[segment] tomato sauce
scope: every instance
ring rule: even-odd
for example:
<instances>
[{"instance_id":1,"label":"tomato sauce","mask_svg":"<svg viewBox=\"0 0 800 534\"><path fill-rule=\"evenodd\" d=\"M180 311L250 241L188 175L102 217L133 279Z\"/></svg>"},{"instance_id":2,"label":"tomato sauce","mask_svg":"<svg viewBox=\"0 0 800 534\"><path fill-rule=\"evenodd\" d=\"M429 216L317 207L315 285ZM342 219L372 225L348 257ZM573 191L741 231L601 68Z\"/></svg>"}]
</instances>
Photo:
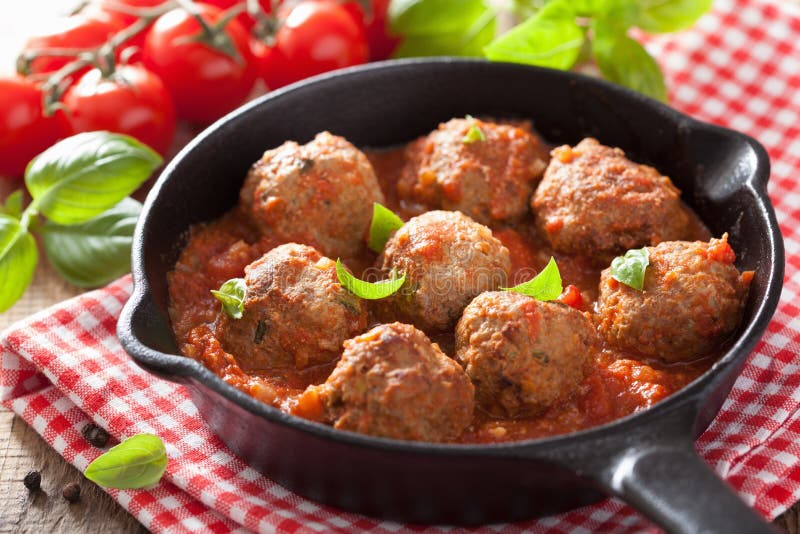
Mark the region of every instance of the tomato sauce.
<instances>
[{"instance_id":1,"label":"tomato sauce","mask_svg":"<svg viewBox=\"0 0 800 534\"><path fill-rule=\"evenodd\" d=\"M280 243L261 236L248 223L242 212L237 207L218 220L193 227L175 269L169 273L170 313L174 332L182 353L199 361L230 384L263 401L290 412L298 397L308 385L323 383L334 367L336 362L303 370L283 369L257 374L246 374L236 362L236 357L224 351L214 333L219 304L209 291L231 278L242 277L244 267ZM665 365L656 361L648 361L605 344L601 338L598 351L591 357L576 393L555 403L549 410L535 417L522 419L500 419L483 412L477 406L472 423L455 441L462 443L482 443L510 441L564 434L599 425L649 407L685 386L706 371L716 359L712 356L686 364ZM512 285L529 280L545 266L552 255L557 261L564 285L575 285L580 291L585 310L591 317L597 299L600 271L607 266L595 264L589 259L554 253L546 241L538 236L529 219L515 226L492 228L495 236L509 249L512 262ZM404 149L367 151L386 197L388 206L406 220L426 210L422 207L398 201L396 185L403 162ZM346 263L356 274L373 266L377 256L366 250L361 257L348 259ZM710 234L696 215L687 208L691 218L689 238L708 241ZM454 356L454 335L449 334L431 337L448 355Z\"/></svg>"}]
</instances>

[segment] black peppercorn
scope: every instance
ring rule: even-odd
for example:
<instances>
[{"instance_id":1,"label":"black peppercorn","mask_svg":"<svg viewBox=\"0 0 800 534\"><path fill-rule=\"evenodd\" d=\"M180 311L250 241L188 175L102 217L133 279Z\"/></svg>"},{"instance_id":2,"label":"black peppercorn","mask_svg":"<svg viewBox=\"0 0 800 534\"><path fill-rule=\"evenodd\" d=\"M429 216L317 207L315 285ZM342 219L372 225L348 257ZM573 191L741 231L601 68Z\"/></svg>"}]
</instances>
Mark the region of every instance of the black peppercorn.
<instances>
[{"instance_id":1,"label":"black peppercorn","mask_svg":"<svg viewBox=\"0 0 800 534\"><path fill-rule=\"evenodd\" d=\"M72 482L67 484L62 491L62 495L64 499L71 503L77 502L80 498L80 486L76 483Z\"/></svg>"},{"instance_id":2,"label":"black peppercorn","mask_svg":"<svg viewBox=\"0 0 800 534\"><path fill-rule=\"evenodd\" d=\"M25 486L29 491L34 492L40 490L41 478L41 474L37 471L28 472L24 478L23 482Z\"/></svg>"},{"instance_id":3,"label":"black peppercorn","mask_svg":"<svg viewBox=\"0 0 800 534\"><path fill-rule=\"evenodd\" d=\"M92 423L90 423L83 427L81 432L84 438L89 442L96 447L101 448L105 447L109 439L109 435L106 430Z\"/></svg>"}]
</instances>

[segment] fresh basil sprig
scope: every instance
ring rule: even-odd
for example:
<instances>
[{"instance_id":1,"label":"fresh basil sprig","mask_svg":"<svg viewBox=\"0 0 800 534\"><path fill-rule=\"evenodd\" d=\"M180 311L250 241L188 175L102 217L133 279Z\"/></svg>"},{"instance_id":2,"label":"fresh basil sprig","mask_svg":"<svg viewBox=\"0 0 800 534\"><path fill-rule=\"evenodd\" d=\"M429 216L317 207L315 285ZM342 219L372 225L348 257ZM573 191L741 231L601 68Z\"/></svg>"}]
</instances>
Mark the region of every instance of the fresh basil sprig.
<instances>
[{"instance_id":1,"label":"fresh basil sprig","mask_svg":"<svg viewBox=\"0 0 800 534\"><path fill-rule=\"evenodd\" d=\"M26 169L25 182L33 201L22 211L23 191L13 192L6 200L0 215L0 312L7 310L22 296L31 282L38 258L33 233L42 232L46 254L58 272L71 283L82 286L101 285L129 270L131 238L140 207L135 201L124 199L144 182L161 162L160 156L131 137L105 132L89 132L70 137L56 144L35 158ZM42 216L50 220L43 223Z\"/></svg>"},{"instance_id":2,"label":"fresh basil sprig","mask_svg":"<svg viewBox=\"0 0 800 534\"><path fill-rule=\"evenodd\" d=\"M649 252L647 247L639 249L632 249L627 251L624 256L619 256L613 259L611 265L611 276L617 281L637 290L641 291L643 287L646 269L649 265Z\"/></svg>"},{"instance_id":3,"label":"fresh basil sprig","mask_svg":"<svg viewBox=\"0 0 800 534\"><path fill-rule=\"evenodd\" d=\"M378 282L372 283L361 280L352 275L344 266L338 258L336 264L337 277L342 286L352 293L361 298L369 300L375 300L385 298L393 294L401 288L406 278L405 274L398 278L395 271L393 270L389 279Z\"/></svg>"},{"instance_id":4,"label":"fresh basil sprig","mask_svg":"<svg viewBox=\"0 0 800 534\"><path fill-rule=\"evenodd\" d=\"M220 286L219 290L211 290L211 293L221 302L223 311L230 317L234 319L241 319L243 312L247 286L244 279L240 278L235 278L227 281Z\"/></svg>"},{"instance_id":5,"label":"fresh basil sprig","mask_svg":"<svg viewBox=\"0 0 800 534\"><path fill-rule=\"evenodd\" d=\"M105 488L130 489L147 488L158 483L166 470L168 459L164 444L158 436L150 434L140 434L130 437L97 458L88 465L84 473L86 478Z\"/></svg>"},{"instance_id":6,"label":"fresh basil sprig","mask_svg":"<svg viewBox=\"0 0 800 534\"><path fill-rule=\"evenodd\" d=\"M403 220L393 212L379 203L373 203L373 215L369 230L368 247L376 253L380 253L393 232L401 228L404 224Z\"/></svg>"},{"instance_id":7,"label":"fresh basil sprig","mask_svg":"<svg viewBox=\"0 0 800 534\"><path fill-rule=\"evenodd\" d=\"M130 137L106 132L87 132L70 137L53 146L35 158L29 165L25 174L25 182L33 201L28 208L44 215L53 222L66 225L83 223L111 208L138 188L161 162L160 156L151 149Z\"/></svg>"},{"instance_id":8,"label":"fresh basil sprig","mask_svg":"<svg viewBox=\"0 0 800 534\"><path fill-rule=\"evenodd\" d=\"M534 298L541 301L548 301L557 299L561 294L563 290L562 281L558 267L553 257L551 257L547 265L535 277L528 281L510 288L501 288L502 290L520 293Z\"/></svg>"},{"instance_id":9,"label":"fresh basil sprig","mask_svg":"<svg viewBox=\"0 0 800 534\"><path fill-rule=\"evenodd\" d=\"M130 271L130 255L133 232L142 207L138 201L130 198L125 198L115 206L83 224L71 225L61 225L49 221L41 227L43 246L49 260L58 273L68 282L79 287L95 287L106 284L124 274Z\"/></svg>"},{"instance_id":10,"label":"fresh basil sprig","mask_svg":"<svg viewBox=\"0 0 800 534\"><path fill-rule=\"evenodd\" d=\"M32 235L17 217L1 213L0 218L0 311L5 311L22 296L32 281L38 258L36 243Z\"/></svg>"},{"instance_id":11,"label":"fresh basil sprig","mask_svg":"<svg viewBox=\"0 0 800 534\"><path fill-rule=\"evenodd\" d=\"M478 20L494 20L496 14L486 1L471 0L455 3L450 0L392 0L389 11L391 26L396 33L404 36L405 41L395 54L399 56L453 55L476 55L475 47L482 42L484 56L492 60L527 64L565 70L593 59L606 78L661 100L666 98L663 76L658 65L642 46L627 35L633 27L651 33L675 31L689 27L710 8L713 0L514 0L506 5L522 22L495 38L488 34L489 25L477 32Z\"/></svg>"},{"instance_id":12,"label":"fresh basil sprig","mask_svg":"<svg viewBox=\"0 0 800 534\"><path fill-rule=\"evenodd\" d=\"M485 0L461 0L455 4L452 0L392 0L389 7L390 32L404 38L395 53L396 57L449 55L470 56L482 56L483 47L494 38L496 13Z\"/></svg>"}]
</instances>

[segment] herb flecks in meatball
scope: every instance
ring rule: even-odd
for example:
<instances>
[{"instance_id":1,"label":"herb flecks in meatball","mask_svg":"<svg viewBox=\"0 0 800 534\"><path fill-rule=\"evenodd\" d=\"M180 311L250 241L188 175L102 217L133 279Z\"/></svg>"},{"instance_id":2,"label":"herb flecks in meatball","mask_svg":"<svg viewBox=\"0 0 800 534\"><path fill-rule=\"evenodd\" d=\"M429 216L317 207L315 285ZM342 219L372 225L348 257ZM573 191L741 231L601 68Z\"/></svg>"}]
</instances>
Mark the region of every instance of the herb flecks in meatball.
<instances>
[{"instance_id":1,"label":"herb flecks in meatball","mask_svg":"<svg viewBox=\"0 0 800 534\"><path fill-rule=\"evenodd\" d=\"M335 262L308 246L290 243L276 247L245 268L245 282L247 287L242 318L237 320L221 313L217 327L217 335L226 351L234 355L239 365L247 372L290 366L300 369L333 361L339 355L343 342L366 328L367 315L363 301L341 286L337 277Z\"/></svg>"},{"instance_id":2,"label":"herb flecks in meatball","mask_svg":"<svg viewBox=\"0 0 800 534\"><path fill-rule=\"evenodd\" d=\"M596 334L589 320L578 311L560 303L539 301L522 294L511 292L486 292L475 298L464 311L456 330L456 354L476 388L476 399L481 408L497 417L522 417L535 415L545 410L559 400L564 400L574 393L583 375Z\"/></svg>"},{"instance_id":3,"label":"herb flecks in meatball","mask_svg":"<svg viewBox=\"0 0 800 534\"><path fill-rule=\"evenodd\" d=\"M474 405L474 388L458 363L448 357L422 332L410 325L398 323L378 325L368 332L345 342L342 358L326 382L319 386L311 386L304 395L314 397L321 403L322 417L336 428L377 436L406 440L443 441L457 437L471 421Z\"/></svg>"},{"instance_id":4,"label":"herb flecks in meatball","mask_svg":"<svg viewBox=\"0 0 800 534\"><path fill-rule=\"evenodd\" d=\"M546 165L543 145L533 133L516 125L495 123L472 118L454 119L439 125L438 129L410 144L406 151L407 161L397 186L400 198L423 204L430 207L461 211L482 224L519 219L528 212L528 203L534 188Z\"/></svg>"},{"instance_id":5,"label":"herb flecks in meatball","mask_svg":"<svg viewBox=\"0 0 800 534\"><path fill-rule=\"evenodd\" d=\"M293 241L315 246L324 254L332 257L352 258L364 248L364 240L371 220L373 202L384 203L384 197L372 167L365 155L344 138L323 131L313 141L301 146L294 142L287 142L277 148L267 151L251 170L240 193L240 203L258 228L265 234L272 235L285 242Z\"/></svg>"},{"instance_id":6,"label":"herb flecks in meatball","mask_svg":"<svg viewBox=\"0 0 800 534\"><path fill-rule=\"evenodd\" d=\"M566 145L553 149L550 163L531 201L537 223L556 251L587 256L597 256L608 259L626 250L684 237L689 220L680 200L680 192L668 177L661 175L656 169L630 161L621 149L602 145L592 138L586 138L573 148Z\"/></svg>"},{"instance_id":7,"label":"herb flecks in meatball","mask_svg":"<svg viewBox=\"0 0 800 534\"><path fill-rule=\"evenodd\" d=\"M650 263L646 270L642 291L629 287L612 278L610 268L602 271L598 306L599 330L609 342L630 351L670 362L689 361L718 350L739 324L752 273L739 273L734 264L735 254L728 243L726 234L720 239L712 239L709 243L681 241L664 242L654 247L648 247Z\"/></svg>"},{"instance_id":8,"label":"herb flecks in meatball","mask_svg":"<svg viewBox=\"0 0 800 534\"><path fill-rule=\"evenodd\" d=\"M509 251L492 235L492 231L459 212L443 211L431 211L411 219L390 238L376 264L387 276L393 269L406 276L405 284L397 293L377 303L378 313L386 320L399 320L410 323L428 332L444 331L453 327L458 320L464 308L478 294L507 285L508 274L511 267Z\"/></svg>"}]
</instances>

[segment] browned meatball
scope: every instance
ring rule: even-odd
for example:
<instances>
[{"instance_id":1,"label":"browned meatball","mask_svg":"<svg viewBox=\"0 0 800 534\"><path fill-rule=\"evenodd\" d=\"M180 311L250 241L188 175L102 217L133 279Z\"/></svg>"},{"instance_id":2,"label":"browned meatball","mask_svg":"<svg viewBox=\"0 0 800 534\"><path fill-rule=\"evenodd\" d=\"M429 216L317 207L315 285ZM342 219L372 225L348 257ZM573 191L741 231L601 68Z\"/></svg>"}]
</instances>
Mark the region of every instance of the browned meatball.
<instances>
[{"instance_id":1,"label":"browned meatball","mask_svg":"<svg viewBox=\"0 0 800 534\"><path fill-rule=\"evenodd\" d=\"M546 409L559 399L565 399L575 391L584 374L584 368L596 335L591 323L582 313L566 305L552 302L541 302L522 294L510 292L486 292L475 298L466 308L456 328L456 343L457 359L464 366L476 389L477 402L486 411L498 417L514 417L534 415Z\"/></svg>"},{"instance_id":2,"label":"browned meatball","mask_svg":"<svg viewBox=\"0 0 800 534\"><path fill-rule=\"evenodd\" d=\"M411 323L428 332L444 331L453 327L470 300L484 291L496 289L506 284L511 265L509 251L492 235L492 231L459 212L443 211L430 211L411 219L391 237L376 263L385 274L394 269L406 276L406 282L396 294L377 302L378 312L387 320L400 320Z\"/></svg>"},{"instance_id":3,"label":"browned meatball","mask_svg":"<svg viewBox=\"0 0 800 534\"><path fill-rule=\"evenodd\" d=\"M439 125L438 129L410 144L406 152L407 161L398 183L398 193L401 198L436 208L461 211L483 224L517 219L528 212L528 203L536 183L546 165L546 152L536 136L518 125L500 124L474 119L453 119ZM486 139L469 142L463 140L472 127L477 127Z\"/></svg>"},{"instance_id":4,"label":"browned meatball","mask_svg":"<svg viewBox=\"0 0 800 534\"><path fill-rule=\"evenodd\" d=\"M441 441L457 437L471 421L474 405L474 388L458 363L448 357L420 331L410 325L399 323L378 325L365 334L345 342L343 356L325 384L309 388L318 395L322 405L323 419L333 424L335 428L389 438L425 441Z\"/></svg>"},{"instance_id":5,"label":"browned meatball","mask_svg":"<svg viewBox=\"0 0 800 534\"><path fill-rule=\"evenodd\" d=\"M277 148L267 151L251 170L240 193L240 203L262 232L274 235L282 241L294 241L316 246L322 253L332 257L353 257L362 249L371 219L374 202L384 203L384 197L372 167L365 155L345 139L323 131L312 141L304 145L289 141Z\"/></svg>"},{"instance_id":6,"label":"browned meatball","mask_svg":"<svg viewBox=\"0 0 800 534\"><path fill-rule=\"evenodd\" d=\"M534 194L531 203L539 227L543 229L555 250L568 253L602 257L608 259L626 250L684 237L689 219L680 201L680 192L667 176L662 176L656 169L629 161L622 150L601 145L594 139L586 138L573 148L566 145L552 151L552 158L541 183Z\"/></svg>"},{"instance_id":7,"label":"browned meatball","mask_svg":"<svg viewBox=\"0 0 800 534\"><path fill-rule=\"evenodd\" d=\"M271 368L293 366L299 369L330 362L339 356L343 342L366 329L367 314L363 301L343 288L338 281L334 262L311 247L292 243L276 247L245 268L246 293L242 318L237 320L221 313L217 328L217 335L226 351L234 355L239 365L246 371L257 371Z\"/></svg>"},{"instance_id":8,"label":"browned meatball","mask_svg":"<svg viewBox=\"0 0 800 534\"><path fill-rule=\"evenodd\" d=\"M680 241L665 242L653 247L648 247L650 262L645 274L643 290L639 291L621 283L611 277L610 267L602 272L598 305L599 330L609 342L636 353L656 357L668 362L688 361L712 352L733 332L739 323L752 272L741 275L734 265L735 254L727 242L727 234L721 239L712 239L709 243Z\"/></svg>"}]
</instances>

